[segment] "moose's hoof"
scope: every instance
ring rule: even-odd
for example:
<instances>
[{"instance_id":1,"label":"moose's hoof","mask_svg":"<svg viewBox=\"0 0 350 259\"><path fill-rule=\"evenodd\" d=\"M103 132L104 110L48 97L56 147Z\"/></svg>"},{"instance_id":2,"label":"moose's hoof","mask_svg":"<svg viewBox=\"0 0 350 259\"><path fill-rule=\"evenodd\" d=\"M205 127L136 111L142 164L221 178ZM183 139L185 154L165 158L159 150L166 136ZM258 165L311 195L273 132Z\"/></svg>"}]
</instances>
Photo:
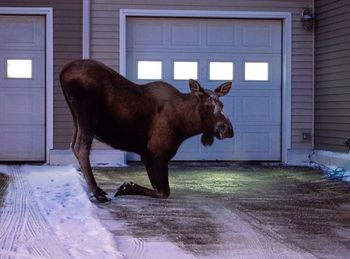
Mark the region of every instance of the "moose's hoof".
<instances>
[{"instance_id":1,"label":"moose's hoof","mask_svg":"<svg viewBox=\"0 0 350 259\"><path fill-rule=\"evenodd\" d=\"M128 195L133 194L133 189L134 183L132 182L124 182L118 189L114 196L115 197L122 195Z\"/></svg>"},{"instance_id":2,"label":"moose's hoof","mask_svg":"<svg viewBox=\"0 0 350 259\"><path fill-rule=\"evenodd\" d=\"M98 188L98 193L105 195L108 195L107 192L106 192L102 189L100 187L96 187Z\"/></svg>"},{"instance_id":3,"label":"moose's hoof","mask_svg":"<svg viewBox=\"0 0 350 259\"><path fill-rule=\"evenodd\" d=\"M98 189L93 195L96 199L97 201L101 203L105 203L111 201L111 199L106 196L107 194L106 192L99 188Z\"/></svg>"}]
</instances>

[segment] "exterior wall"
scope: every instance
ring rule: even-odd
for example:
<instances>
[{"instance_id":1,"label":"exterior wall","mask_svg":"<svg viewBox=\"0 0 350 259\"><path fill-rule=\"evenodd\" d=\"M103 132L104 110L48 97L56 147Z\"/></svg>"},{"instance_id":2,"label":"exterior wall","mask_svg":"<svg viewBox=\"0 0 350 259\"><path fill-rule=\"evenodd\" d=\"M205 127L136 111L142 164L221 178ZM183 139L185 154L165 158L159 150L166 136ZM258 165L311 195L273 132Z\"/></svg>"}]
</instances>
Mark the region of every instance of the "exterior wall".
<instances>
[{"instance_id":1,"label":"exterior wall","mask_svg":"<svg viewBox=\"0 0 350 259\"><path fill-rule=\"evenodd\" d=\"M235 1L229 0L220 1L200 0L189 1L181 0L177 1L163 0L142 0L132 1L132 4L125 0L111 1L113 0L91 0L91 34L90 38L91 42L91 58L99 60L119 71L119 9L158 9L191 10L241 11L288 12L292 13L293 20L292 29L292 149L312 149L312 140L302 141L302 132L312 133L313 129L313 50L313 32L303 30L300 20L300 14L303 9L313 6L313 0L301 0L297 1L287 0L283 1L277 0L254 0L250 1L236 0Z\"/></svg>"},{"instance_id":2,"label":"exterior wall","mask_svg":"<svg viewBox=\"0 0 350 259\"><path fill-rule=\"evenodd\" d=\"M315 148L325 150L343 152L348 151L343 142L346 137L350 137L350 39L350 2L346 0L321 0L315 1L316 21L315 46Z\"/></svg>"},{"instance_id":3,"label":"exterior wall","mask_svg":"<svg viewBox=\"0 0 350 259\"><path fill-rule=\"evenodd\" d=\"M67 149L69 146L70 140L72 133L72 122L70 112L66 105L59 83L59 74L64 64L72 60L82 58L82 0L73 0L47 1L41 0L37 1L25 0L16 1L10 0L2 0L0 3L0 7L52 7L54 16L54 82L54 96L53 100L54 110L53 118L54 122L54 129L53 136L55 149Z\"/></svg>"}]
</instances>

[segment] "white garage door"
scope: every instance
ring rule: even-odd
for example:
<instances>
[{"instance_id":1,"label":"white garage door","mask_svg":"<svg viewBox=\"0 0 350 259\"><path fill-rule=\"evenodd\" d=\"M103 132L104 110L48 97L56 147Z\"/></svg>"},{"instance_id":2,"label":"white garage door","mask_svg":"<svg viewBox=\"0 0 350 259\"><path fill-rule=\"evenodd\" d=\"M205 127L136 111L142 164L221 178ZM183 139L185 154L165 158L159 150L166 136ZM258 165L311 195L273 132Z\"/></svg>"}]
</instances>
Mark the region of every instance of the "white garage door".
<instances>
[{"instance_id":1,"label":"white garage door","mask_svg":"<svg viewBox=\"0 0 350 259\"><path fill-rule=\"evenodd\" d=\"M45 160L45 52L45 18L41 16L5 16L0 16L0 129L0 161L41 161Z\"/></svg>"},{"instance_id":2,"label":"white garage door","mask_svg":"<svg viewBox=\"0 0 350 259\"><path fill-rule=\"evenodd\" d=\"M225 80L233 80L233 88L228 96L223 97L224 110L233 124L235 135L234 139L216 140L213 146L209 148L203 147L200 143L200 137L195 137L188 140L181 146L175 159L180 160L280 160L281 132L281 20L275 20L217 19L167 18L141 18L133 17L127 19L127 54L127 77L138 83L144 83L158 79L163 80L173 85L183 92L189 92L187 78L197 79L204 87L213 89ZM131 160L135 157L129 154L127 158Z\"/></svg>"}]
</instances>

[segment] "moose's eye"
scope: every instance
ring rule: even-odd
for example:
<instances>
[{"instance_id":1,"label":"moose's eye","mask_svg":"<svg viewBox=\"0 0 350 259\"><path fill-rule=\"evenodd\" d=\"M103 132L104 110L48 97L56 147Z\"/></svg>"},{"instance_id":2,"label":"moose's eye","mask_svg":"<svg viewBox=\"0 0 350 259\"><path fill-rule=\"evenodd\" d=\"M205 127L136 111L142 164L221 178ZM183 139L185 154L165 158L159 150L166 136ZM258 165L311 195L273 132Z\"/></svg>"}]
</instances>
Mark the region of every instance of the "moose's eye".
<instances>
[{"instance_id":1,"label":"moose's eye","mask_svg":"<svg viewBox=\"0 0 350 259\"><path fill-rule=\"evenodd\" d=\"M205 106L206 110L213 110L214 108L214 104L211 102L209 101L205 103Z\"/></svg>"}]
</instances>

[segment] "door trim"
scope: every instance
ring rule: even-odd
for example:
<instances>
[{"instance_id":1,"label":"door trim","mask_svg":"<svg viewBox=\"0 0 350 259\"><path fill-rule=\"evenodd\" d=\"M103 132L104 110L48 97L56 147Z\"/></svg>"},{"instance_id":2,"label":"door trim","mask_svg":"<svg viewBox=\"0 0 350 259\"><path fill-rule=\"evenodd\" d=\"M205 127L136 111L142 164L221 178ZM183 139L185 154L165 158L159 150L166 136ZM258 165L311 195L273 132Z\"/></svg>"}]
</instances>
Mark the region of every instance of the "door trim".
<instances>
[{"instance_id":1,"label":"door trim","mask_svg":"<svg viewBox=\"0 0 350 259\"><path fill-rule=\"evenodd\" d=\"M138 9L120 9L119 24L120 28L119 43L119 70L122 75L126 76L126 18L129 17L173 17L214 18L241 18L264 19L277 19L282 20L282 103L282 122L281 135L282 139L281 148L281 161L284 163L288 163L288 159L287 155L288 151L291 147L291 64L292 42L292 14L289 12L271 12L227 11L214 11L180 10L160 10Z\"/></svg>"},{"instance_id":2,"label":"door trim","mask_svg":"<svg viewBox=\"0 0 350 259\"><path fill-rule=\"evenodd\" d=\"M36 8L6 7L0 7L0 15L6 14L7 15L40 15L45 16L45 32L46 36L45 59L45 88L46 92L45 97L46 116L45 121L46 128L45 141L45 162L49 162L49 152L53 147L53 9L49 7L41 8Z\"/></svg>"}]
</instances>

